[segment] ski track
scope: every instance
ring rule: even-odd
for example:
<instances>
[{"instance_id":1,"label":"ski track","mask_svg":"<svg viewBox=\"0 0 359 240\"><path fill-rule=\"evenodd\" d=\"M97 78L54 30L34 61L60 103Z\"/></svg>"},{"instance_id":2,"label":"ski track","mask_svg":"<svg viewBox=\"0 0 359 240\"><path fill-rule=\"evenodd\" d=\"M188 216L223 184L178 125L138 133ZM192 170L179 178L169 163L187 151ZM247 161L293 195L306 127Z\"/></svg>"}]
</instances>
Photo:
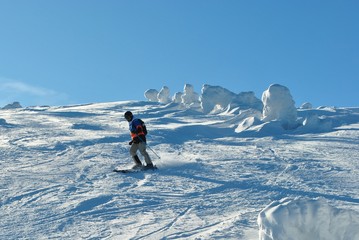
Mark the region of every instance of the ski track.
<instances>
[{"instance_id":1,"label":"ski track","mask_svg":"<svg viewBox=\"0 0 359 240\"><path fill-rule=\"evenodd\" d=\"M203 239L246 239L246 231L257 232L256 220L259 211L272 201L291 196L298 196L314 198L320 197L338 203L345 208L359 209L358 180L359 159L358 148L359 141L358 126L354 124L329 133L255 138L241 138L234 134L226 135L228 129L221 135L220 131L211 131L209 127L202 127L200 135L190 134L205 121L218 122L226 117L196 116L192 122L178 111L155 104L146 105L134 102L127 103L97 104L47 108L39 112L31 109L2 111L0 117L12 124L11 128L0 128L1 135L5 137L1 144L0 227L0 239ZM127 146L128 138L127 125L122 122L122 113L126 109L139 112L149 119L147 124L150 130L149 140L151 147L162 155L162 160L158 159L149 151L160 170L149 173L143 172L126 175L112 172L113 167L131 164ZM174 133L186 134L178 139L165 140ZM170 129L166 124L170 122L181 124L181 128Z\"/></svg>"}]
</instances>

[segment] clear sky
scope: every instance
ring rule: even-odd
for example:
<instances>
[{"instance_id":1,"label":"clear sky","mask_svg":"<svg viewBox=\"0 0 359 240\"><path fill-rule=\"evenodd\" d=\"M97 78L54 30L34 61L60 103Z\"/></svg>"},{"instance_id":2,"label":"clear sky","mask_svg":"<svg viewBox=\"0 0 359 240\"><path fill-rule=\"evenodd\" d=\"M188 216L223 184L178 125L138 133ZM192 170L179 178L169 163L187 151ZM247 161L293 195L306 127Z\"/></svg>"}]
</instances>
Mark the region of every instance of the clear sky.
<instances>
[{"instance_id":1,"label":"clear sky","mask_svg":"<svg viewBox=\"0 0 359 240\"><path fill-rule=\"evenodd\" d=\"M18 100L23 106L38 105L60 105L127 100L145 100L143 94L145 90L152 88L159 90L165 85L169 87L172 94L183 90L184 83L191 83L199 94L203 84L218 85L237 93L245 91L254 91L258 99L271 83L285 84L290 90L298 107L304 102L310 102L315 106L337 106L342 107L359 106L359 1L354 0L212 0L17 0L0 0L0 106Z\"/></svg>"}]
</instances>

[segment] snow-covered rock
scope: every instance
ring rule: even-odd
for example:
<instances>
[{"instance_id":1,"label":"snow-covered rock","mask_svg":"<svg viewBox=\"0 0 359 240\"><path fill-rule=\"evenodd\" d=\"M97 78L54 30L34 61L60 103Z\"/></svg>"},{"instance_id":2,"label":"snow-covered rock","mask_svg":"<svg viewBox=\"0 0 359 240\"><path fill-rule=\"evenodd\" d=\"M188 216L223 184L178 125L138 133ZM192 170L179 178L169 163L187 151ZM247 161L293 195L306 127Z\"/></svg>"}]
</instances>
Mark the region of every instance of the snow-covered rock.
<instances>
[{"instance_id":1,"label":"snow-covered rock","mask_svg":"<svg viewBox=\"0 0 359 240\"><path fill-rule=\"evenodd\" d=\"M262 240L320 240L350 240L359 239L359 215L357 212L349 210L336 208L328 204L326 200L322 199L298 199L293 200L289 199L285 199L273 202L260 212L258 217L259 233L259 239Z\"/></svg>"}]
</instances>

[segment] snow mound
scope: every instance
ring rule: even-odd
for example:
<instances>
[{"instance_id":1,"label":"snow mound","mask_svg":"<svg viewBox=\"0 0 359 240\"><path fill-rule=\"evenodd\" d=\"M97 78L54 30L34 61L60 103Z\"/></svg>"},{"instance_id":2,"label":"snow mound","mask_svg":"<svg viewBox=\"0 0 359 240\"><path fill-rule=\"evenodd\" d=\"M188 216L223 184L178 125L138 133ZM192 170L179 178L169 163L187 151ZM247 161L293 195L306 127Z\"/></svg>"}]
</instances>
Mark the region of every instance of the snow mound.
<instances>
[{"instance_id":1,"label":"snow mound","mask_svg":"<svg viewBox=\"0 0 359 240\"><path fill-rule=\"evenodd\" d=\"M178 103L179 105L182 101L182 97L183 93L181 92L176 92L172 98L172 100L174 103Z\"/></svg>"},{"instance_id":2,"label":"snow mound","mask_svg":"<svg viewBox=\"0 0 359 240\"><path fill-rule=\"evenodd\" d=\"M267 122L275 120L282 122L284 128L289 129L297 127L297 110L295 104L288 88L284 86L277 84L272 84L267 90L263 92L262 101L264 105L263 112L263 121Z\"/></svg>"},{"instance_id":3,"label":"snow mound","mask_svg":"<svg viewBox=\"0 0 359 240\"><path fill-rule=\"evenodd\" d=\"M240 125L236 128L236 132L241 132L246 130L252 126L258 124L260 122L259 119L258 119L254 117L249 117L245 119L239 124Z\"/></svg>"},{"instance_id":4,"label":"snow mound","mask_svg":"<svg viewBox=\"0 0 359 240\"><path fill-rule=\"evenodd\" d=\"M169 95L170 97L170 90L167 86L163 86L159 93L158 92L157 99L158 97L158 102L165 104L169 103L171 101Z\"/></svg>"},{"instance_id":5,"label":"snow mound","mask_svg":"<svg viewBox=\"0 0 359 240\"><path fill-rule=\"evenodd\" d=\"M158 102L158 91L155 89L149 89L145 91L144 95L148 100L149 101L154 102Z\"/></svg>"},{"instance_id":6,"label":"snow mound","mask_svg":"<svg viewBox=\"0 0 359 240\"><path fill-rule=\"evenodd\" d=\"M202 94L200 98L201 102L201 107L204 113L208 113L210 112L217 106L224 108L226 107L232 102L236 95L232 92L222 87L218 86L212 86L205 84L202 88Z\"/></svg>"},{"instance_id":7,"label":"snow mound","mask_svg":"<svg viewBox=\"0 0 359 240\"><path fill-rule=\"evenodd\" d=\"M218 86L213 86L206 84L202 88L202 94L200 98L201 103L201 107L204 113L209 113L215 109L227 109L229 105L232 109L233 108L237 107L241 109L247 109L251 108L256 109L262 109L263 105L261 101L257 98L255 96L253 92L243 92L236 94L230 91L225 88Z\"/></svg>"},{"instance_id":8,"label":"snow mound","mask_svg":"<svg viewBox=\"0 0 359 240\"><path fill-rule=\"evenodd\" d=\"M268 89L264 91L262 95L263 109L261 119L256 119L252 118L258 116L249 116L241 122L239 124L235 131L242 134L247 135L255 134L258 136L265 136L283 134L287 130L292 130L297 128L303 124L298 122L297 110L295 104L288 88L284 86L277 84L271 84Z\"/></svg>"},{"instance_id":9,"label":"snow mound","mask_svg":"<svg viewBox=\"0 0 359 240\"><path fill-rule=\"evenodd\" d=\"M198 107L200 102L199 101L199 95L194 91L194 87L190 84L185 84L184 88L184 92L182 96L181 97L181 103L187 107Z\"/></svg>"},{"instance_id":10,"label":"snow mound","mask_svg":"<svg viewBox=\"0 0 359 240\"><path fill-rule=\"evenodd\" d=\"M303 103L300 108L301 109L312 109L313 107L311 103L307 102L305 103Z\"/></svg>"},{"instance_id":11,"label":"snow mound","mask_svg":"<svg viewBox=\"0 0 359 240\"><path fill-rule=\"evenodd\" d=\"M328 131L332 129L333 128L332 123L333 122L329 119L321 118L316 114L310 114L312 115L308 115L303 122L303 129L301 130L306 130L307 132L324 131Z\"/></svg>"},{"instance_id":12,"label":"snow mound","mask_svg":"<svg viewBox=\"0 0 359 240\"><path fill-rule=\"evenodd\" d=\"M305 239L309 240L313 239L320 240L338 240L336 239L348 240L359 239L359 214L351 210L340 209L331 206L323 199L296 199L292 200L287 198L280 201L273 202L260 212L258 217L259 233L259 240L286 240L290 239L295 240L301 240Z\"/></svg>"}]
</instances>

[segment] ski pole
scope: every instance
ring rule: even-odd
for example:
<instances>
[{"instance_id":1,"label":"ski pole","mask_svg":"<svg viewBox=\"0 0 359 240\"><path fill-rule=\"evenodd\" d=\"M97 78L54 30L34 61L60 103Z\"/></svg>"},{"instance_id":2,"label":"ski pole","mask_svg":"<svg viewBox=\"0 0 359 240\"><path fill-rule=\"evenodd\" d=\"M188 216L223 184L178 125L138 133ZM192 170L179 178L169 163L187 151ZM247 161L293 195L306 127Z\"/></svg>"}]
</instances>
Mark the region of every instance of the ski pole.
<instances>
[{"instance_id":1,"label":"ski pole","mask_svg":"<svg viewBox=\"0 0 359 240\"><path fill-rule=\"evenodd\" d=\"M161 158L149 145L145 143L149 150L150 149L160 160Z\"/></svg>"},{"instance_id":2,"label":"ski pole","mask_svg":"<svg viewBox=\"0 0 359 240\"><path fill-rule=\"evenodd\" d=\"M141 137L138 137L140 140L142 142L146 145L148 149L149 149L160 159L162 158L149 146L146 142L141 139Z\"/></svg>"}]
</instances>

